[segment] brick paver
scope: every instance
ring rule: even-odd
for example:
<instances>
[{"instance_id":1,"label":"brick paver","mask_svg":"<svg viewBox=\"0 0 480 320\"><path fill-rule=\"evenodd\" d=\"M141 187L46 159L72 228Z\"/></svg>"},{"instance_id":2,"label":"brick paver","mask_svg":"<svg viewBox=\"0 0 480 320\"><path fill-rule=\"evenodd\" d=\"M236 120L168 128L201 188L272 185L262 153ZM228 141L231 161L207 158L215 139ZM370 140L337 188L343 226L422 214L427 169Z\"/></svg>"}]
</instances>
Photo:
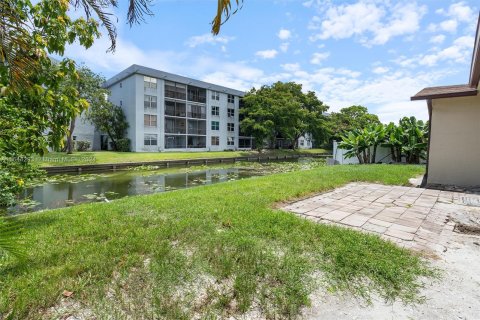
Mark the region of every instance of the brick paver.
<instances>
[{"instance_id":1,"label":"brick paver","mask_svg":"<svg viewBox=\"0 0 480 320\"><path fill-rule=\"evenodd\" d=\"M320 223L336 224L377 234L404 247L425 251L433 251L442 250L447 246L455 225L448 216L465 208L462 202L466 196L480 201L480 195L476 195L447 191L434 190L411 187L389 186L365 183L351 183L341 188L287 205L283 209Z\"/></svg>"}]
</instances>

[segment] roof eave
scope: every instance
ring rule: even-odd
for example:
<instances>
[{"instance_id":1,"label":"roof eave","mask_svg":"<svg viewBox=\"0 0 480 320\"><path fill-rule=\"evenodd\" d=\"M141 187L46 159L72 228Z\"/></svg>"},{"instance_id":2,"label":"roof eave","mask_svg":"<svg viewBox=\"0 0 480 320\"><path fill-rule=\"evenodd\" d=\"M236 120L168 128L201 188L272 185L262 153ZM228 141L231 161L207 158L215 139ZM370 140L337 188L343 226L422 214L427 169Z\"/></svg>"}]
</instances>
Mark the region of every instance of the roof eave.
<instances>
[{"instance_id":1,"label":"roof eave","mask_svg":"<svg viewBox=\"0 0 480 320\"><path fill-rule=\"evenodd\" d=\"M480 26L480 15L479 13L479 18L477 24L477 28L476 32L475 41L472 57L470 73L470 78L469 85L474 88L477 88L480 81Z\"/></svg>"},{"instance_id":2,"label":"roof eave","mask_svg":"<svg viewBox=\"0 0 480 320\"><path fill-rule=\"evenodd\" d=\"M478 94L477 90L471 90L467 91L451 93L448 93L438 94L415 96L411 97L411 101L425 100L436 99L449 98L462 97L471 96L475 96Z\"/></svg>"}]
</instances>

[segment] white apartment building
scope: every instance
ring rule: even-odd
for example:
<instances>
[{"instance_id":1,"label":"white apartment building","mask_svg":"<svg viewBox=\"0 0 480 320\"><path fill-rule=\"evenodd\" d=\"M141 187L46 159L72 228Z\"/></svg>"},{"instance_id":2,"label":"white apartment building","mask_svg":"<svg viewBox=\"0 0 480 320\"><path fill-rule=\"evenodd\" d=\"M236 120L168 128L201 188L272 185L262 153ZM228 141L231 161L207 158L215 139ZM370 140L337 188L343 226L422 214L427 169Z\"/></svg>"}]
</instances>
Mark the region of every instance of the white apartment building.
<instances>
[{"instance_id":1,"label":"white apartment building","mask_svg":"<svg viewBox=\"0 0 480 320\"><path fill-rule=\"evenodd\" d=\"M245 93L237 90L141 66L133 65L106 81L105 87L110 90L109 100L123 109L129 124L128 137L131 141L131 150L138 152L177 151L214 151L244 149L250 149L252 145L252 138L240 136L239 117L240 99ZM106 149L106 136L98 138L92 140L92 149Z\"/></svg>"}]
</instances>

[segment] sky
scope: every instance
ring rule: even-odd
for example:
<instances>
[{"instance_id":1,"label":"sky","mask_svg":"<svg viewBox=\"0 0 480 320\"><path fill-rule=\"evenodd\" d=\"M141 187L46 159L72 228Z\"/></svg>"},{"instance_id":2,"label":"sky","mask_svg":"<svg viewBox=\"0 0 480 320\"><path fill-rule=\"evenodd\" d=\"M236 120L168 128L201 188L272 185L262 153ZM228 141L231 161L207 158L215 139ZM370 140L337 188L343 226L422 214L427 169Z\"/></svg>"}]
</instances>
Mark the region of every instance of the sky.
<instances>
[{"instance_id":1,"label":"sky","mask_svg":"<svg viewBox=\"0 0 480 320\"><path fill-rule=\"evenodd\" d=\"M244 0L243 6L222 28L219 36L212 36L210 23L216 10L216 0L154 0L152 8L154 15L146 18L146 22L132 27L126 24L126 6L115 9L118 32L116 52L106 52L110 45L105 29L102 36L88 51L75 44L69 47L65 55L109 78L133 64L137 64L245 91L278 81L294 81L303 85L303 89L315 91L318 97L334 111L353 105L364 105L383 122L398 121L401 117L413 115L420 119L428 119L425 101L410 102L410 97L425 87L468 83L470 65L480 4L476 1L458 1L440 0L420 1L360 0L348 1L316 0Z\"/></svg>"}]
</instances>

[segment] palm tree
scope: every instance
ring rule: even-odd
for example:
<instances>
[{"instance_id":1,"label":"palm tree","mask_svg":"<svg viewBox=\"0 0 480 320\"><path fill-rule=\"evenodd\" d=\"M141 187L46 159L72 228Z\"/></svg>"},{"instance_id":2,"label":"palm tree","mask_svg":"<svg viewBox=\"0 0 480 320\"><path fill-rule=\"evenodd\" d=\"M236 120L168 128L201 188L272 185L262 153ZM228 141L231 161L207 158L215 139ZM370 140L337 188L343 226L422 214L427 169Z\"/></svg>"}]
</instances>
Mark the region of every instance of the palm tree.
<instances>
[{"instance_id":1,"label":"palm tree","mask_svg":"<svg viewBox=\"0 0 480 320\"><path fill-rule=\"evenodd\" d=\"M362 131L352 130L346 136L342 136L342 140L339 144L338 147L342 149L347 150L344 157L348 158L357 157L360 164L366 163L366 156L365 151L368 147L367 142L366 144L365 137Z\"/></svg>"},{"instance_id":2,"label":"palm tree","mask_svg":"<svg viewBox=\"0 0 480 320\"><path fill-rule=\"evenodd\" d=\"M21 2L14 0L0 0L0 67L7 67L9 80L11 88L19 88L28 84L27 80L29 74L34 74L38 67L38 60L47 56L47 50L38 48L38 43L48 43L49 39L44 37L44 30L36 27L35 20L42 20L38 16L34 17L32 10L34 6L29 1ZM69 9L69 3L74 10L79 11L83 10L84 14L87 19L95 16L107 31L111 46L108 50L115 51L117 33L113 15L109 12L118 7L118 0L68 0L70 2L50 3L49 6L64 6L65 11ZM222 25L243 6L243 0L217 0L217 9L212 22L211 32L215 35L219 33ZM127 0L129 4L127 14L127 20L130 26L143 22L146 16L154 15L150 8L154 0ZM40 0L38 4L48 3L48 0ZM64 39L57 39L61 42L67 41L68 37ZM53 52L62 55L62 52ZM51 19L49 16L43 19Z\"/></svg>"}]
</instances>

